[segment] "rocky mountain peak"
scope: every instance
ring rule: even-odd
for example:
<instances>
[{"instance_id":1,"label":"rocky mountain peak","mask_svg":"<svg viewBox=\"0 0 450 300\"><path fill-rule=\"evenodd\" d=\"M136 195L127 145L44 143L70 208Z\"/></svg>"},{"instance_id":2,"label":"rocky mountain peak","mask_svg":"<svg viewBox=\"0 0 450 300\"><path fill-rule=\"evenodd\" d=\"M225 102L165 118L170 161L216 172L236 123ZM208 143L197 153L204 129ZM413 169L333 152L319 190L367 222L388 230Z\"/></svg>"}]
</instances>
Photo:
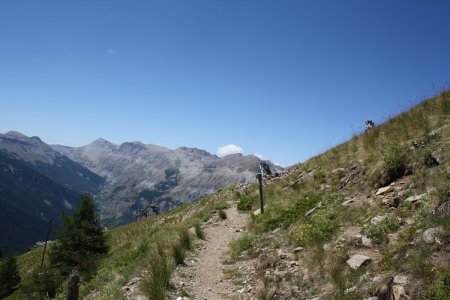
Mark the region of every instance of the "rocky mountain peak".
<instances>
[{"instance_id":1,"label":"rocky mountain peak","mask_svg":"<svg viewBox=\"0 0 450 300\"><path fill-rule=\"evenodd\" d=\"M119 150L124 151L130 151L134 152L134 153L138 151L144 150L146 149L146 145L139 141L134 141L130 142L127 142L123 143L119 146Z\"/></svg>"},{"instance_id":2,"label":"rocky mountain peak","mask_svg":"<svg viewBox=\"0 0 450 300\"><path fill-rule=\"evenodd\" d=\"M19 132L15 131L10 131L4 134L0 134L0 149L12 153L26 161L53 163L54 158L60 154L53 150L50 146L45 143L37 136L29 137Z\"/></svg>"},{"instance_id":3,"label":"rocky mountain peak","mask_svg":"<svg viewBox=\"0 0 450 300\"><path fill-rule=\"evenodd\" d=\"M114 144L102 138L99 138L95 140L91 143L86 146L93 145L103 147L105 146L108 147L114 146Z\"/></svg>"},{"instance_id":4,"label":"rocky mountain peak","mask_svg":"<svg viewBox=\"0 0 450 300\"><path fill-rule=\"evenodd\" d=\"M196 148L183 147L179 147L177 150L181 151L186 154L198 156L209 157L216 157L216 158L218 157L214 155L205 150L200 149Z\"/></svg>"},{"instance_id":5,"label":"rocky mountain peak","mask_svg":"<svg viewBox=\"0 0 450 300\"><path fill-rule=\"evenodd\" d=\"M15 131L10 131L6 133L5 132L5 136L10 137L8 138L13 138L21 140L28 139L28 136L25 135L19 132Z\"/></svg>"}]
</instances>

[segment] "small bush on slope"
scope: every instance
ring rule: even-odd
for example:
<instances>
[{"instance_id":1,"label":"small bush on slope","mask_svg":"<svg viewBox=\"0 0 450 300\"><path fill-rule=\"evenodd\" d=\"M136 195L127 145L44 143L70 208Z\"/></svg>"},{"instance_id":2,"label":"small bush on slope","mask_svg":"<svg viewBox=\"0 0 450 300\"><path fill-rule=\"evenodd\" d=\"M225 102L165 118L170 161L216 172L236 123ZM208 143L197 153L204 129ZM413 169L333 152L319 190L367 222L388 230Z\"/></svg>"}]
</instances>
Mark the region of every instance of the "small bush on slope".
<instances>
[{"instance_id":1,"label":"small bush on slope","mask_svg":"<svg viewBox=\"0 0 450 300\"><path fill-rule=\"evenodd\" d=\"M253 236L249 234L246 234L241 237L235 240L230 243L231 255L231 261L235 261L238 260L242 253L251 249L252 247L253 240Z\"/></svg>"},{"instance_id":2,"label":"small bush on slope","mask_svg":"<svg viewBox=\"0 0 450 300\"><path fill-rule=\"evenodd\" d=\"M366 233L370 239L371 238L376 244L383 244L388 242L388 234L394 232L398 230L400 226L400 224L396 216L391 216L386 218L380 222L376 224L370 224L366 229Z\"/></svg>"},{"instance_id":3,"label":"small bush on slope","mask_svg":"<svg viewBox=\"0 0 450 300\"><path fill-rule=\"evenodd\" d=\"M294 204L283 208L279 208L274 205L270 208L266 210L264 214L259 215L255 217L255 223L260 226L258 228L262 231L270 231L280 227L286 228L298 220L300 216L304 215L308 210L312 209L315 205L321 201L322 197L322 193L312 193L306 197L298 199Z\"/></svg>"},{"instance_id":4,"label":"small bush on slope","mask_svg":"<svg viewBox=\"0 0 450 300\"><path fill-rule=\"evenodd\" d=\"M313 214L309 220L303 223L302 223L290 230L290 239L300 246L304 246L313 244L322 243L330 238L335 232L338 227L338 223L336 219L336 215L332 212L328 210L324 210Z\"/></svg>"},{"instance_id":5,"label":"small bush on slope","mask_svg":"<svg viewBox=\"0 0 450 300\"><path fill-rule=\"evenodd\" d=\"M180 265L184 264L184 263L186 256L186 249L184 249L182 245L178 242L174 243L176 244L172 244L172 255L174 259L175 263L175 264Z\"/></svg>"},{"instance_id":6,"label":"small bush on slope","mask_svg":"<svg viewBox=\"0 0 450 300\"><path fill-rule=\"evenodd\" d=\"M169 287L170 279L171 274L173 270L173 267L168 256L167 255L162 244L158 242L157 249L151 256L148 262L148 266L147 268L148 274L146 278L144 278L141 284L142 291L149 297L149 300L161 300L166 298L167 288Z\"/></svg>"},{"instance_id":7,"label":"small bush on slope","mask_svg":"<svg viewBox=\"0 0 450 300\"><path fill-rule=\"evenodd\" d=\"M178 232L179 245L185 249L188 250L192 250L193 246L192 243L192 239L188 229L186 227L182 227Z\"/></svg>"},{"instance_id":8,"label":"small bush on slope","mask_svg":"<svg viewBox=\"0 0 450 300\"><path fill-rule=\"evenodd\" d=\"M222 220L223 220L227 219L227 215L225 211L221 209L218 211L219 218Z\"/></svg>"},{"instance_id":9,"label":"small bush on slope","mask_svg":"<svg viewBox=\"0 0 450 300\"><path fill-rule=\"evenodd\" d=\"M199 222L196 222L194 226L196 235L198 239L205 240L205 233Z\"/></svg>"}]
</instances>

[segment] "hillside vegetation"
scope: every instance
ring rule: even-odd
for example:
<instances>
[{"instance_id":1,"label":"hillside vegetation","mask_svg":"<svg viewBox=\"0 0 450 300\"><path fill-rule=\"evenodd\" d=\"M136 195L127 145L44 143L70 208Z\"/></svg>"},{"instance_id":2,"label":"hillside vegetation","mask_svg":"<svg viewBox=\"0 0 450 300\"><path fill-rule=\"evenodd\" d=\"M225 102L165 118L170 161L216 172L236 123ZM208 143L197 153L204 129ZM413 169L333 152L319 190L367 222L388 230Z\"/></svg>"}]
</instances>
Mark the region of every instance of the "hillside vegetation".
<instances>
[{"instance_id":1,"label":"hillside vegetation","mask_svg":"<svg viewBox=\"0 0 450 300\"><path fill-rule=\"evenodd\" d=\"M257 212L259 198L256 184L231 186L194 203L182 206L165 214L110 230L108 234L111 250L92 277L82 279L81 292L83 299L122 299L127 291L121 289L134 278L138 278L141 293L152 299L161 299L167 295L193 298L189 286L183 287L168 278L176 267L175 262L182 263L183 257L174 258L173 247L186 249L188 257L196 257L194 233L186 230L192 227L199 231L212 222L219 222L219 210L236 204L243 214L248 214L249 222L244 235L231 243L229 252L223 263L227 266L224 280L231 280L236 286L235 293L229 296L245 299L393 299L450 299L450 293L450 91L445 91L434 98L427 100L410 110L336 147L293 167L283 176L266 181L264 188L266 207L264 215ZM33 292L33 272L37 272L42 252L41 248L18 257L23 287L7 299L22 299ZM64 292L60 290L59 299L64 299Z\"/></svg>"}]
</instances>

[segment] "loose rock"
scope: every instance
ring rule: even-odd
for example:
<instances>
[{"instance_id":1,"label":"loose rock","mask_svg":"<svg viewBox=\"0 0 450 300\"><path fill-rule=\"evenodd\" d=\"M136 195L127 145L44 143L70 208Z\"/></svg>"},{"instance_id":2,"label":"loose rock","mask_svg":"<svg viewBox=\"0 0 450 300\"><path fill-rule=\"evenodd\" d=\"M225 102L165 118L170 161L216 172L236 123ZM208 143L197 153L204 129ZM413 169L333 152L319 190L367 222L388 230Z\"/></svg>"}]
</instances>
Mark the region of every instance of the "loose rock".
<instances>
[{"instance_id":1,"label":"loose rock","mask_svg":"<svg viewBox=\"0 0 450 300\"><path fill-rule=\"evenodd\" d=\"M395 300L403 300L410 299L410 298L406 293L404 287L400 285L394 285L392 289L393 295Z\"/></svg>"},{"instance_id":2,"label":"loose rock","mask_svg":"<svg viewBox=\"0 0 450 300\"><path fill-rule=\"evenodd\" d=\"M370 220L371 224L375 225L383 221L386 217L387 216L383 216L379 215L380 216L376 216L374 217Z\"/></svg>"},{"instance_id":3,"label":"loose rock","mask_svg":"<svg viewBox=\"0 0 450 300\"><path fill-rule=\"evenodd\" d=\"M359 269L361 266L369 264L371 260L370 258L364 255L357 254L355 255L354 255L349 259L345 262L353 269Z\"/></svg>"},{"instance_id":4,"label":"loose rock","mask_svg":"<svg viewBox=\"0 0 450 300\"><path fill-rule=\"evenodd\" d=\"M436 228L431 228L426 230L425 230L422 235L422 238L424 242L430 244L435 242L437 237L439 233L439 230Z\"/></svg>"},{"instance_id":5,"label":"loose rock","mask_svg":"<svg viewBox=\"0 0 450 300\"><path fill-rule=\"evenodd\" d=\"M383 187L379 189L378 190L376 193L377 196L384 194L393 190L393 187L391 186L386 186L388 187Z\"/></svg>"},{"instance_id":6,"label":"loose rock","mask_svg":"<svg viewBox=\"0 0 450 300\"><path fill-rule=\"evenodd\" d=\"M407 284L408 282L408 276L404 275L396 275L394 278L394 284L402 285L403 286Z\"/></svg>"},{"instance_id":7,"label":"loose rock","mask_svg":"<svg viewBox=\"0 0 450 300\"><path fill-rule=\"evenodd\" d=\"M423 194L411 196L404 200L407 202L414 203L415 203L420 200L424 199L426 195L425 193Z\"/></svg>"},{"instance_id":8,"label":"loose rock","mask_svg":"<svg viewBox=\"0 0 450 300\"><path fill-rule=\"evenodd\" d=\"M366 247L372 247L372 240L366 236L363 235L361 239L362 239L362 244Z\"/></svg>"}]
</instances>

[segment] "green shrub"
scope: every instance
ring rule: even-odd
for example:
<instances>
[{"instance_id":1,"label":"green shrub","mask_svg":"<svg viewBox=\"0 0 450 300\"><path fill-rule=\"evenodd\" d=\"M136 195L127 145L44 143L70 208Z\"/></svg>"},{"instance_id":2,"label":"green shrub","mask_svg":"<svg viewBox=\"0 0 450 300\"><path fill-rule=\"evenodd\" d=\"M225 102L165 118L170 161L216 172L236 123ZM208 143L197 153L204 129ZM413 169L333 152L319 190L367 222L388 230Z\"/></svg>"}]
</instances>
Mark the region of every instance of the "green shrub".
<instances>
[{"instance_id":1,"label":"green shrub","mask_svg":"<svg viewBox=\"0 0 450 300\"><path fill-rule=\"evenodd\" d=\"M444 115L449 114L450 114L450 93L449 91L445 91L447 92L443 92L440 96L440 100L439 103L441 110Z\"/></svg>"},{"instance_id":2,"label":"green shrub","mask_svg":"<svg viewBox=\"0 0 450 300\"><path fill-rule=\"evenodd\" d=\"M235 240L230 243L231 255L232 260L236 260L241 256L242 252L246 251L252 248L253 240L253 236L249 234L246 234L241 237Z\"/></svg>"},{"instance_id":3,"label":"green shrub","mask_svg":"<svg viewBox=\"0 0 450 300\"><path fill-rule=\"evenodd\" d=\"M316 204L322 200L322 194L318 193L314 193L309 195L304 198L297 200L294 205L283 208L272 207L266 210L264 214L261 214L255 217L255 221L260 224L263 231L270 231L280 227L286 228L290 225L296 222L309 210L316 206Z\"/></svg>"},{"instance_id":4,"label":"green shrub","mask_svg":"<svg viewBox=\"0 0 450 300\"><path fill-rule=\"evenodd\" d=\"M172 255L176 264L179 265L184 264L184 263L186 256L186 250L181 246L179 242L172 244Z\"/></svg>"},{"instance_id":5,"label":"green shrub","mask_svg":"<svg viewBox=\"0 0 450 300\"><path fill-rule=\"evenodd\" d=\"M150 258L147 270L148 270L148 274L143 280L141 284L141 289L150 300L160 300L166 298L167 290L170 282L170 278L173 268L167 255L164 251L162 246L159 242L157 245L157 249Z\"/></svg>"},{"instance_id":6,"label":"green shrub","mask_svg":"<svg viewBox=\"0 0 450 300\"><path fill-rule=\"evenodd\" d=\"M401 145L395 144L389 144L383 154L382 159L382 164L375 167L372 171L369 177L371 184L375 186L385 186L390 183L401 177L406 174L408 159L408 152L407 148Z\"/></svg>"},{"instance_id":7,"label":"green shrub","mask_svg":"<svg viewBox=\"0 0 450 300\"><path fill-rule=\"evenodd\" d=\"M247 195L240 195L238 204L237 205L238 210L246 211L251 210L252 210L254 204L257 200L258 199L256 195L249 195L245 194Z\"/></svg>"},{"instance_id":8,"label":"green shrub","mask_svg":"<svg viewBox=\"0 0 450 300\"><path fill-rule=\"evenodd\" d=\"M4 260L0 261L0 298L3 298L9 295L15 291L20 283L21 279L18 270L16 257L12 255L8 255Z\"/></svg>"},{"instance_id":9,"label":"green shrub","mask_svg":"<svg viewBox=\"0 0 450 300\"><path fill-rule=\"evenodd\" d=\"M317 243L321 243L329 239L335 232L338 227L338 223L331 212L323 211L319 211L313 214L310 221L300 224L296 227L290 230L290 237L296 244L300 246L304 246L313 244Z\"/></svg>"},{"instance_id":10,"label":"green shrub","mask_svg":"<svg viewBox=\"0 0 450 300\"><path fill-rule=\"evenodd\" d=\"M53 298L61 291L62 285L62 278L55 269L45 267L41 270L37 270L32 273L32 279L22 285L22 292L30 299L44 299Z\"/></svg>"},{"instance_id":11,"label":"green shrub","mask_svg":"<svg viewBox=\"0 0 450 300\"><path fill-rule=\"evenodd\" d=\"M397 231L400 226L400 224L396 216L389 216L380 222L376 224L371 224L366 228L365 233L366 233L368 237L372 239L374 243L379 244L383 244L387 242L388 242L388 240L387 236L389 233Z\"/></svg>"},{"instance_id":12,"label":"green shrub","mask_svg":"<svg viewBox=\"0 0 450 300\"><path fill-rule=\"evenodd\" d=\"M439 280L434 283L428 290L428 293L429 299L436 300L445 300L450 299L450 272L446 272L448 273L443 274Z\"/></svg>"},{"instance_id":13,"label":"green shrub","mask_svg":"<svg viewBox=\"0 0 450 300\"><path fill-rule=\"evenodd\" d=\"M218 214L220 219L223 220L227 219L227 215L225 211L221 209L219 211L218 209Z\"/></svg>"},{"instance_id":14,"label":"green shrub","mask_svg":"<svg viewBox=\"0 0 450 300\"><path fill-rule=\"evenodd\" d=\"M229 207L229 206L225 200L221 200L223 201L219 201L214 204L214 209L218 210L223 209L225 209Z\"/></svg>"},{"instance_id":15,"label":"green shrub","mask_svg":"<svg viewBox=\"0 0 450 300\"><path fill-rule=\"evenodd\" d=\"M394 175L399 174L403 175L406 166L408 155L407 148L401 145L394 144L389 146L383 156L383 161L385 170L388 174L392 174Z\"/></svg>"},{"instance_id":16,"label":"green shrub","mask_svg":"<svg viewBox=\"0 0 450 300\"><path fill-rule=\"evenodd\" d=\"M326 175L323 171L319 171L314 173L314 179L319 183L325 183L326 179Z\"/></svg>"},{"instance_id":17,"label":"green shrub","mask_svg":"<svg viewBox=\"0 0 450 300\"><path fill-rule=\"evenodd\" d=\"M136 250L136 252L138 256L142 256L146 254L147 253L149 249L149 245L148 241L145 240L140 242Z\"/></svg>"},{"instance_id":18,"label":"green shrub","mask_svg":"<svg viewBox=\"0 0 450 300\"><path fill-rule=\"evenodd\" d=\"M192 245L192 240L188 229L184 227L182 227L178 232L179 244L181 247L187 250L192 250L193 246Z\"/></svg>"},{"instance_id":19,"label":"green shrub","mask_svg":"<svg viewBox=\"0 0 450 300\"><path fill-rule=\"evenodd\" d=\"M366 151L369 152L376 150L377 150L377 142L379 139L380 134L381 130L380 127L376 127L364 133L362 137L363 146Z\"/></svg>"},{"instance_id":20,"label":"green shrub","mask_svg":"<svg viewBox=\"0 0 450 300\"><path fill-rule=\"evenodd\" d=\"M199 222L198 222L194 224L195 231L197 238L204 240L205 238L205 233Z\"/></svg>"}]
</instances>

